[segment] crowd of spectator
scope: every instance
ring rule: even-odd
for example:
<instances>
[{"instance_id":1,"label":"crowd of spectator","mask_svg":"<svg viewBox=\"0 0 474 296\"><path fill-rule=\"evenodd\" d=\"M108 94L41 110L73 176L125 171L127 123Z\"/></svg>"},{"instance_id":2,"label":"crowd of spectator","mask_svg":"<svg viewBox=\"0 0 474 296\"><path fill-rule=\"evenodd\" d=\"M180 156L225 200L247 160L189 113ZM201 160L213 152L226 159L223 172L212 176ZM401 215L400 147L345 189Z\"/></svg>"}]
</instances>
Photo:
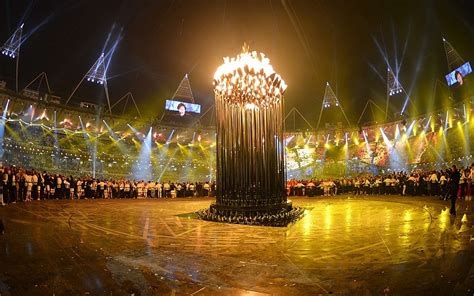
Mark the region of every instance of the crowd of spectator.
<instances>
[{"instance_id":1,"label":"crowd of spectator","mask_svg":"<svg viewBox=\"0 0 474 296\"><path fill-rule=\"evenodd\" d=\"M172 198L176 197L213 196L215 193L215 184L211 182L175 182L165 181L165 182L137 180L130 180L122 179L118 180L102 179L97 179L90 177L81 177L65 176L58 174L50 174L43 172L32 170L27 170L11 166L13 167L0 167L1 180L0 205L21 202L28 202L34 200L63 199L92 199L101 198L105 199L120 198L134 198L138 199L151 198Z\"/></svg>"},{"instance_id":2,"label":"crowd of spectator","mask_svg":"<svg viewBox=\"0 0 474 296\"><path fill-rule=\"evenodd\" d=\"M342 194L365 195L385 195L418 196L435 196L447 200L452 192L451 190L454 180L452 176L454 168L450 168L446 170L434 171L420 171L411 173L401 172L380 175L364 174L357 177L349 178L340 178L321 180L322 179L299 180L292 179L288 181L287 190L289 196L332 196ZM474 181L474 164L467 168L456 170L460 176L458 183L456 195L460 198L470 199L473 193L471 188Z\"/></svg>"},{"instance_id":3,"label":"crowd of spectator","mask_svg":"<svg viewBox=\"0 0 474 296\"><path fill-rule=\"evenodd\" d=\"M52 174L10 166L11 167L0 167L1 180L0 185L0 205L19 202L28 202L34 200L61 199L91 199L100 198L104 199L121 198L170 198L181 197L214 196L216 188L215 182L177 182L140 181L123 179L117 180L96 179L91 177L77 177ZM304 180L296 180L292 179L287 182L287 196L333 196L342 194L363 195L431 196L446 200L456 198L470 200L474 190L472 186L474 182L474 164L466 168L458 169L454 166L446 170L434 171L401 172L377 175L369 174L363 174L357 177L320 180L316 179Z\"/></svg>"}]
</instances>

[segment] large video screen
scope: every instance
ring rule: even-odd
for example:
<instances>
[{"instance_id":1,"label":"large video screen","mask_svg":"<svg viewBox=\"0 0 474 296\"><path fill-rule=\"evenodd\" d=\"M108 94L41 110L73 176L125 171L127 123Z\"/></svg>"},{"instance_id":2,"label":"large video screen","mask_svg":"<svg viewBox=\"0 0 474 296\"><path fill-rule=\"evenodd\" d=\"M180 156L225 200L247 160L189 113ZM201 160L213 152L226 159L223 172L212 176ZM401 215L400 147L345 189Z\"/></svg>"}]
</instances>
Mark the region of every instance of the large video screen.
<instances>
[{"instance_id":1,"label":"large video screen","mask_svg":"<svg viewBox=\"0 0 474 296\"><path fill-rule=\"evenodd\" d=\"M190 113L196 114L200 114L201 112L201 105L197 104L179 101L173 100L166 100L165 107L166 111L177 112L177 115L181 116L185 116L189 114Z\"/></svg>"},{"instance_id":2,"label":"large video screen","mask_svg":"<svg viewBox=\"0 0 474 296\"><path fill-rule=\"evenodd\" d=\"M448 86L452 86L456 85L461 86L464 84L464 78L471 73L472 73L472 69L470 64L471 63L467 62L466 63L462 65L456 69L445 76Z\"/></svg>"}]
</instances>

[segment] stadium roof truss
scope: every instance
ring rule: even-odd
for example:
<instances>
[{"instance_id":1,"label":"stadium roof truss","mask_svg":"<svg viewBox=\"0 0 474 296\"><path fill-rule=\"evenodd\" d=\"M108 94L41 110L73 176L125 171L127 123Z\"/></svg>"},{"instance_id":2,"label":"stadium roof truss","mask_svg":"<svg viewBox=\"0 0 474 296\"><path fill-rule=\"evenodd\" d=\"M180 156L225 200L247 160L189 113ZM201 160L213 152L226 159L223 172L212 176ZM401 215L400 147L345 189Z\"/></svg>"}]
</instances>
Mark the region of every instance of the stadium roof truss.
<instances>
[{"instance_id":1,"label":"stadium roof truss","mask_svg":"<svg viewBox=\"0 0 474 296\"><path fill-rule=\"evenodd\" d=\"M117 106L120 102L124 101L124 105L122 113L122 115L124 114L127 106L131 100L136 110L139 117L142 118L141 112L140 111L133 96L131 92L128 92L114 103L111 107L111 109L112 109Z\"/></svg>"},{"instance_id":2,"label":"stadium roof truss","mask_svg":"<svg viewBox=\"0 0 474 296\"><path fill-rule=\"evenodd\" d=\"M349 127L351 124L343 108L334 92L331 87L329 83L330 82L327 82L325 92L322 103L318 120L316 128L317 129L319 128L322 116L324 109L332 107L338 107L341 111Z\"/></svg>"},{"instance_id":3,"label":"stadium roof truss","mask_svg":"<svg viewBox=\"0 0 474 296\"><path fill-rule=\"evenodd\" d=\"M312 131L314 129L312 125L309 122L302 114L297 108L293 107L288 113L285 117L284 119L285 125L285 129L288 125L286 124L290 117L290 115L293 121L293 130L296 130L296 119L297 117L303 120L303 121L308 129Z\"/></svg>"},{"instance_id":4,"label":"stadium roof truss","mask_svg":"<svg viewBox=\"0 0 474 296\"><path fill-rule=\"evenodd\" d=\"M47 76L45 72L43 72L38 75L22 89L24 90L22 91L26 90L36 82L38 83L37 91L38 89L38 92L43 83L43 80L47 88L48 92L48 94L51 94L51 90L49 82Z\"/></svg>"},{"instance_id":5,"label":"stadium roof truss","mask_svg":"<svg viewBox=\"0 0 474 296\"><path fill-rule=\"evenodd\" d=\"M366 103L362 112L358 120L357 125L360 125L362 119L367 110L369 107L372 114L372 117L375 118L375 114L374 109L375 108L380 111L385 115L386 115L385 111L377 104L372 100L370 98Z\"/></svg>"}]
</instances>

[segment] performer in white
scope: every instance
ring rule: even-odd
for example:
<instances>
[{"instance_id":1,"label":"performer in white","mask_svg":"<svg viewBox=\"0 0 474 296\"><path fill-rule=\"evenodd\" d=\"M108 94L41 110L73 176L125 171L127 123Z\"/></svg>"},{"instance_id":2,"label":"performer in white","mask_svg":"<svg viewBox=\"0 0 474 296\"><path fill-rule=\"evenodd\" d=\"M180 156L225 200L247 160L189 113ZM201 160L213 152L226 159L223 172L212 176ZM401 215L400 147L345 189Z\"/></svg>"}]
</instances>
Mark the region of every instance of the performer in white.
<instances>
[{"instance_id":1,"label":"performer in white","mask_svg":"<svg viewBox=\"0 0 474 296\"><path fill-rule=\"evenodd\" d=\"M63 182L65 189L64 196L66 197L70 195L70 189L71 185L68 179L65 179Z\"/></svg>"},{"instance_id":2,"label":"performer in white","mask_svg":"<svg viewBox=\"0 0 474 296\"><path fill-rule=\"evenodd\" d=\"M72 201L74 198L74 187L75 187L73 183L72 184L73 180L71 180L71 182L69 192L69 197Z\"/></svg>"},{"instance_id":3,"label":"performer in white","mask_svg":"<svg viewBox=\"0 0 474 296\"><path fill-rule=\"evenodd\" d=\"M33 186L32 177L28 171L25 175L25 179L26 195L26 200L27 202L31 202L32 200L32 188Z\"/></svg>"},{"instance_id":4,"label":"performer in white","mask_svg":"<svg viewBox=\"0 0 474 296\"><path fill-rule=\"evenodd\" d=\"M77 194L77 198L80 199L81 199L81 198L83 194L82 181L79 179L77 182L76 186Z\"/></svg>"}]
</instances>

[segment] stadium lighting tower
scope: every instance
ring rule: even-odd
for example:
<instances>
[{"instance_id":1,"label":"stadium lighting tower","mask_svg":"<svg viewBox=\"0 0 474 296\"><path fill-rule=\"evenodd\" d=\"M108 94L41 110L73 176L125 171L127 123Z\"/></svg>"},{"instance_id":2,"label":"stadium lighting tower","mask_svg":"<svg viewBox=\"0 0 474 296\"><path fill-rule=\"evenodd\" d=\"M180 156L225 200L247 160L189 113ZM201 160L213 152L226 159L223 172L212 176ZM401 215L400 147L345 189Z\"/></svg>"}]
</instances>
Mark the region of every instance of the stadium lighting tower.
<instances>
[{"instance_id":1,"label":"stadium lighting tower","mask_svg":"<svg viewBox=\"0 0 474 296\"><path fill-rule=\"evenodd\" d=\"M13 59L16 59L16 92L18 92L18 73L19 59L20 49L22 42L22 35L24 24L21 24L5 43L3 45L1 48L1 53L6 56Z\"/></svg>"},{"instance_id":2,"label":"stadium lighting tower","mask_svg":"<svg viewBox=\"0 0 474 296\"><path fill-rule=\"evenodd\" d=\"M214 87L217 123L217 175L217 187L216 202L208 209L198 211L197 215L202 219L221 222L275 226L285 226L299 218L303 212L301 208L293 208L286 196L285 152L284 142L283 95L287 87L283 79L274 71L269 59L261 53L250 52L245 43L242 52L235 58L224 58L224 62L215 73L213 83Z\"/></svg>"},{"instance_id":3,"label":"stadium lighting tower","mask_svg":"<svg viewBox=\"0 0 474 296\"><path fill-rule=\"evenodd\" d=\"M73 91L68 98L65 104L67 104L85 79L91 83L96 83L104 87L108 106L108 111L112 114L112 109L110 99L107 82L107 71L111 61L113 55L118 45L122 38L122 34L123 28L121 28L115 40L109 48L110 49L106 50L108 44L114 31L115 23L114 23L108 35L99 57L90 69L89 69L76 86Z\"/></svg>"},{"instance_id":4,"label":"stadium lighting tower","mask_svg":"<svg viewBox=\"0 0 474 296\"><path fill-rule=\"evenodd\" d=\"M102 51L102 53L98 59L92 67L86 74L87 81L91 82L95 82L98 84L102 85L107 82L106 81L106 68L104 54Z\"/></svg>"},{"instance_id":5,"label":"stadium lighting tower","mask_svg":"<svg viewBox=\"0 0 474 296\"><path fill-rule=\"evenodd\" d=\"M85 79L89 82L98 84L104 87L105 92L108 106L108 111L112 114L112 109L109 96L106 73L108 65L110 61L114 48L105 55L103 51L98 59L82 78L68 98L65 104L67 104Z\"/></svg>"},{"instance_id":6,"label":"stadium lighting tower","mask_svg":"<svg viewBox=\"0 0 474 296\"><path fill-rule=\"evenodd\" d=\"M22 38L22 33L24 24L21 24L13 34L4 44L1 51L3 55L15 59L19 54Z\"/></svg>"},{"instance_id":7,"label":"stadium lighting tower","mask_svg":"<svg viewBox=\"0 0 474 296\"><path fill-rule=\"evenodd\" d=\"M410 100L409 96L406 92L402 85L399 81L397 76L390 67L387 67L387 91L386 108L385 112L386 118L388 118L390 97L404 93L406 96L406 98L402 108L399 114L403 114L407 106L408 102Z\"/></svg>"},{"instance_id":8,"label":"stadium lighting tower","mask_svg":"<svg viewBox=\"0 0 474 296\"><path fill-rule=\"evenodd\" d=\"M403 90L403 88L398 79L390 68L388 66L387 71L387 87L389 95L390 96L392 96L402 92Z\"/></svg>"},{"instance_id":9,"label":"stadium lighting tower","mask_svg":"<svg viewBox=\"0 0 474 296\"><path fill-rule=\"evenodd\" d=\"M463 59L450 43L443 37L444 38L442 38L446 56L449 70L452 71L464 63Z\"/></svg>"}]
</instances>

